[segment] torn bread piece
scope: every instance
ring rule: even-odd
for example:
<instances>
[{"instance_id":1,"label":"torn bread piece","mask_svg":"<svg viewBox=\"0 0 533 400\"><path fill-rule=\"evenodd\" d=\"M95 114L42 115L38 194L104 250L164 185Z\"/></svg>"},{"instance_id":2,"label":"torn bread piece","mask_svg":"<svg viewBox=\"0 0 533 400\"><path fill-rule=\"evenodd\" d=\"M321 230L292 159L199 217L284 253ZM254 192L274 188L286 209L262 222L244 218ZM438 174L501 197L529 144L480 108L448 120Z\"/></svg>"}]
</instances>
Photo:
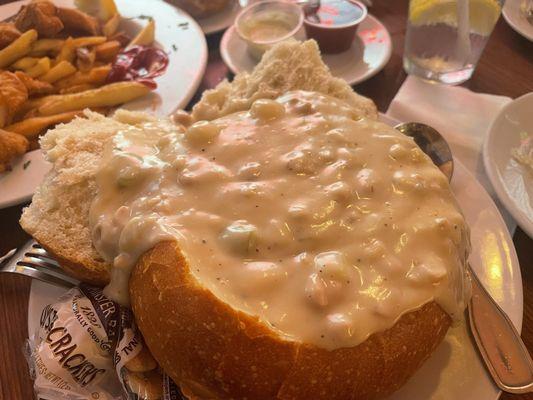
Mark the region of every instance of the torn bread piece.
<instances>
[{"instance_id":1,"label":"torn bread piece","mask_svg":"<svg viewBox=\"0 0 533 400\"><path fill-rule=\"evenodd\" d=\"M53 164L53 168L35 192L31 205L24 209L20 222L24 230L30 234L50 252L67 272L76 278L92 284L105 285L109 279L109 266L96 251L92 244L88 218L90 206L96 193L95 175L99 165L105 143L120 130L141 121L145 122L153 118L147 114L119 110L111 119L94 112L86 111L85 118L77 118L67 124L61 124L50 130L40 140L41 147L46 155L46 159Z\"/></svg>"},{"instance_id":2,"label":"torn bread piece","mask_svg":"<svg viewBox=\"0 0 533 400\"><path fill-rule=\"evenodd\" d=\"M322 60L317 43L313 39L303 42L291 41L283 42L266 52L259 63L251 73L244 72L237 74L232 82L224 80L215 89L205 91L199 102L194 106L192 114L194 120L212 120L239 111L247 110L255 100L264 98L273 99L291 90L302 90L318 92L340 99L346 102L359 112L360 117L378 119L377 109L373 101L356 93L344 80L333 77L329 69Z\"/></svg>"}]
</instances>

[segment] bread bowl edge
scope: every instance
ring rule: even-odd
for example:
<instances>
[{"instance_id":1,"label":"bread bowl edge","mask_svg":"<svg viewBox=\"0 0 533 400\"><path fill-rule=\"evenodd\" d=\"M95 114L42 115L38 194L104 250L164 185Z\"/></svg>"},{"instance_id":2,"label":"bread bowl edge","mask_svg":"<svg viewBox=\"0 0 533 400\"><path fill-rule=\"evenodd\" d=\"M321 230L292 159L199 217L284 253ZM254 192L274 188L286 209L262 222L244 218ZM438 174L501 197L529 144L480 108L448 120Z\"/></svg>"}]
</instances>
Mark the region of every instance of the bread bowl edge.
<instances>
[{"instance_id":1,"label":"bread bowl edge","mask_svg":"<svg viewBox=\"0 0 533 400\"><path fill-rule=\"evenodd\" d=\"M140 329L150 350L162 368L191 398L206 399L353 399L363 400L379 399L400 388L431 354L444 337L451 323L450 317L434 302L427 303L419 309L404 314L392 328L372 335L359 346L328 351L313 345L287 341L256 318L234 309L220 300L207 289L201 286L192 273L176 242L161 242L142 256L134 270L130 280L130 292L133 311Z\"/></svg>"}]
</instances>

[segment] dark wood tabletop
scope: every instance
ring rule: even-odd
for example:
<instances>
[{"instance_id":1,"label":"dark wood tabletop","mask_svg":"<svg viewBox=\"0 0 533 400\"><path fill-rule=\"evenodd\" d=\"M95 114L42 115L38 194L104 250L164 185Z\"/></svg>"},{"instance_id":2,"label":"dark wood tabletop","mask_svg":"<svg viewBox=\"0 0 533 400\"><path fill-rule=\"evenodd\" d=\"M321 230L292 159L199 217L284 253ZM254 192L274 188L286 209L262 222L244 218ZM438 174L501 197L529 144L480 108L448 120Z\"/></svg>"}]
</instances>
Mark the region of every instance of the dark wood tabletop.
<instances>
[{"instance_id":1,"label":"dark wood tabletop","mask_svg":"<svg viewBox=\"0 0 533 400\"><path fill-rule=\"evenodd\" d=\"M32 384L22 350L23 344L28 335L27 328L27 314L30 280L23 277L0 275L0 400L33 399ZM465 85L473 91L508 96L515 98L533 90L533 44L513 31L501 18L492 35L473 76ZM390 61L380 73L362 84L355 86L356 91L373 99L381 111L385 111L404 80L406 76L402 66L402 60L408 0L374 0L375 5L369 11L381 20L391 33L393 44L393 53ZM518 228L513 237L521 267L524 292L524 318L522 336L530 352L533 350L533 240ZM23 232L18 222L24 204L0 210L0 256L12 248L20 246L28 240L29 236ZM192 103L196 102L203 90L212 87L224 78L229 76L228 70L220 58L218 48L221 35L216 35L209 38L209 61L205 77ZM501 400L533 399L533 395L515 395L503 394ZM0 5L9 1L0 0Z\"/></svg>"}]
</instances>

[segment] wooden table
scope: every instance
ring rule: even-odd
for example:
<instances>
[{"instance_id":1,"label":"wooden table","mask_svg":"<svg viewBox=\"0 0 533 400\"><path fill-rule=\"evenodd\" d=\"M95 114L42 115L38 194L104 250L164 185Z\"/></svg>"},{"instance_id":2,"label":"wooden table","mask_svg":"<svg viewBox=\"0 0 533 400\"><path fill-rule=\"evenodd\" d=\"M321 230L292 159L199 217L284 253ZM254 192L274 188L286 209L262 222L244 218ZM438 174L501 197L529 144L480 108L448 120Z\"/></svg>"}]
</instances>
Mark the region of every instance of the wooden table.
<instances>
[{"instance_id":1,"label":"wooden table","mask_svg":"<svg viewBox=\"0 0 533 400\"><path fill-rule=\"evenodd\" d=\"M10 276L0 276L0 400L33 399L32 383L22 351L23 342L27 337L27 310L30 281L24 277ZM474 91L509 96L515 98L533 90L533 44L517 34L501 19L498 23L472 79L464 85ZM381 111L385 111L406 76L402 67L402 57L406 20L407 0L374 0L375 6L370 9L371 13L381 19L391 33L394 48L392 57L385 69L371 79L355 87L358 92L373 99ZM533 241L518 228L513 238L521 265L524 290L524 319L522 335L529 349L533 351ZM0 210L0 254L4 254L8 249L20 246L29 239L19 226L18 221L23 205ZM208 68L200 89L192 102L196 101L203 90L212 87L229 74L228 70L221 60L218 51L219 35L209 38L210 55ZM533 395L512 395L504 394L501 398L506 400L525 399L533 399Z\"/></svg>"}]
</instances>

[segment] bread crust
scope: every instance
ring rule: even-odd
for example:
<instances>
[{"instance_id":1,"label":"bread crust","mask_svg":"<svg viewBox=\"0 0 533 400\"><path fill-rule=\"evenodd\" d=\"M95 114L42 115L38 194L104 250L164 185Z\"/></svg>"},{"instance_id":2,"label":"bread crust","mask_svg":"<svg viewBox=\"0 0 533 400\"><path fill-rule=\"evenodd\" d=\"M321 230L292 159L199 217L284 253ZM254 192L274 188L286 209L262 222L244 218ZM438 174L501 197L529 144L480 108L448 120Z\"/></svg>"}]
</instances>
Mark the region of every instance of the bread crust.
<instances>
[{"instance_id":1,"label":"bread crust","mask_svg":"<svg viewBox=\"0 0 533 400\"><path fill-rule=\"evenodd\" d=\"M95 260L91 265L87 264L83 264L73 261L74 257L71 255L67 255L63 256L60 250L56 251L51 247L44 244L36 238L39 243L59 264L62 269L74 278L86 283L101 287L105 286L109 283L110 277L109 269L107 268L105 263L98 264Z\"/></svg>"},{"instance_id":2,"label":"bread crust","mask_svg":"<svg viewBox=\"0 0 533 400\"><path fill-rule=\"evenodd\" d=\"M443 338L451 322L450 317L433 301L416 310L403 315L392 328L372 335L359 346L330 351L308 344L286 341L255 318L234 309L221 301L199 283L192 274L176 242L161 242L141 257L130 279L130 291L133 311L140 329L150 350L162 368L191 398L208 399L352 399L365 400L381 398L401 387L430 355Z\"/></svg>"}]
</instances>

